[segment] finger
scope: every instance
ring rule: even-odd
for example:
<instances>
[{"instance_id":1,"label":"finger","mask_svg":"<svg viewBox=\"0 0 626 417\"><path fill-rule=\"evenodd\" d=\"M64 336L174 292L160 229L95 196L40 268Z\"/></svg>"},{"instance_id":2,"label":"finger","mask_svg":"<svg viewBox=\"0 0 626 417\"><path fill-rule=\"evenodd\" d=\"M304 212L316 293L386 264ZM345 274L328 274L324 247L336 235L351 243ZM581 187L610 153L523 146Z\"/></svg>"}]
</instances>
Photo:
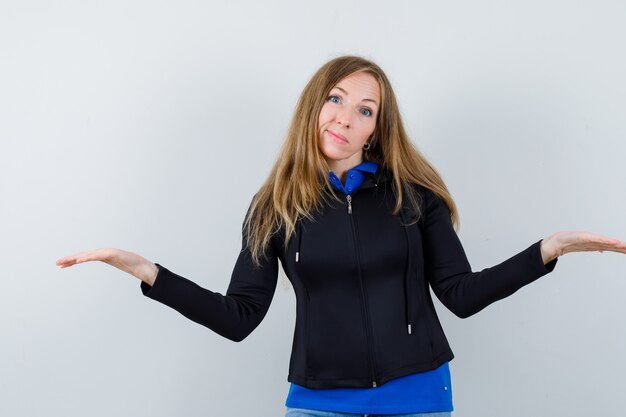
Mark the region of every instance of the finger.
<instances>
[{"instance_id":1,"label":"finger","mask_svg":"<svg viewBox=\"0 0 626 417\"><path fill-rule=\"evenodd\" d=\"M89 251L82 251L84 252L80 252L70 255L66 256L57 260L57 263L61 262L62 263L75 260L81 256L88 252Z\"/></svg>"},{"instance_id":2,"label":"finger","mask_svg":"<svg viewBox=\"0 0 626 417\"><path fill-rule=\"evenodd\" d=\"M624 242L618 239L600 235L595 235L598 241L609 244L610 245L621 246L626 245L626 242Z\"/></svg>"},{"instance_id":3,"label":"finger","mask_svg":"<svg viewBox=\"0 0 626 417\"><path fill-rule=\"evenodd\" d=\"M87 251L80 254L76 257L76 262L79 263L91 261L99 261L108 262L112 258L112 254L110 249L106 248L98 249L91 251Z\"/></svg>"},{"instance_id":4,"label":"finger","mask_svg":"<svg viewBox=\"0 0 626 417\"><path fill-rule=\"evenodd\" d=\"M56 264L60 264L68 262L72 257L73 256L65 256L67 257L63 257L56 260Z\"/></svg>"},{"instance_id":5,"label":"finger","mask_svg":"<svg viewBox=\"0 0 626 417\"><path fill-rule=\"evenodd\" d=\"M66 256L68 257L60 258L56 261L56 263L57 265L61 265L71 263L73 263L75 259L73 256Z\"/></svg>"},{"instance_id":6,"label":"finger","mask_svg":"<svg viewBox=\"0 0 626 417\"><path fill-rule=\"evenodd\" d=\"M61 258L56 261L57 265L63 264L68 265L72 265L88 261L97 260L101 260L106 257L106 249L97 249L95 250L83 251Z\"/></svg>"},{"instance_id":7,"label":"finger","mask_svg":"<svg viewBox=\"0 0 626 417\"><path fill-rule=\"evenodd\" d=\"M597 250L607 248L619 248L623 246L625 242L623 242L618 239L612 238L605 236L593 233L587 232L577 232L579 236L573 235L574 239L573 246L577 246L584 247L584 250Z\"/></svg>"},{"instance_id":8,"label":"finger","mask_svg":"<svg viewBox=\"0 0 626 417\"><path fill-rule=\"evenodd\" d=\"M605 244L605 246L611 250L621 250L626 249L626 242L624 242L617 240L615 240L611 242Z\"/></svg>"},{"instance_id":9,"label":"finger","mask_svg":"<svg viewBox=\"0 0 626 417\"><path fill-rule=\"evenodd\" d=\"M88 260L104 260L112 255L112 250L108 248L101 248L97 249L83 252L78 256L79 259Z\"/></svg>"},{"instance_id":10,"label":"finger","mask_svg":"<svg viewBox=\"0 0 626 417\"><path fill-rule=\"evenodd\" d=\"M620 240L601 235L589 233L587 233L584 237L587 242L594 242L606 244L611 245L615 245L621 243L621 241Z\"/></svg>"},{"instance_id":11,"label":"finger","mask_svg":"<svg viewBox=\"0 0 626 417\"><path fill-rule=\"evenodd\" d=\"M578 250L585 251L610 251L615 252L626 253L626 245L620 242L621 243L615 244L598 243L588 244L584 244L579 246Z\"/></svg>"},{"instance_id":12,"label":"finger","mask_svg":"<svg viewBox=\"0 0 626 417\"><path fill-rule=\"evenodd\" d=\"M578 238L587 241L611 241L616 242L620 240L603 235L596 233L585 231L574 231L572 232L567 232L565 233L570 233L574 236L578 235Z\"/></svg>"},{"instance_id":13,"label":"finger","mask_svg":"<svg viewBox=\"0 0 626 417\"><path fill-rule=\"evenodd\" d=\"M73 265L80 262L79 261L80 257L72 255L74 256L70 256L57 260L56 263L58 265L67 265L65 266Z\"/></svg>"}]
</instances>

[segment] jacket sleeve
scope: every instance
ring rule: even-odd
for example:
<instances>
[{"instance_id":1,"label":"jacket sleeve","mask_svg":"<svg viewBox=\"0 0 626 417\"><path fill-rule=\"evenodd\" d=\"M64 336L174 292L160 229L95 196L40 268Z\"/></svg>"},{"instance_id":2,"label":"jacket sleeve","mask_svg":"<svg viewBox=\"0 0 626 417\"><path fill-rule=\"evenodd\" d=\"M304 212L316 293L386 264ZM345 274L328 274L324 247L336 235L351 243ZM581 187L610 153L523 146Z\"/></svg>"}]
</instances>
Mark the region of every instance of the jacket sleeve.
<instances>
[{"instance_id":1,"label":"jacket sleeve","mask_svg":"<svg viewBox=\"0 0 626 417\"><path fill-rule=\"evenodd\" d=\"M276 287L278 271L277 255L272 242L268 247L265 257L261 256L261 267L255 267L244 238L242 238L242 248L235 264L227 291L225 295L203 288L191 281L172 272L157 263L159 269L153 287L142 281L141 288L143 294L176 310L188 318L214 331L220 335L236 342L242 341L259 325L269 309Z\"/></svg>"},{"instance_id":2,"label":"jacket sleeve","mask_svg":"<svg viewBox=\"0 0 626 417\"><path fill-rule=\"evenodd\" d=\"M424 192L422 216L425 274L434 292L441 302L458 317L466 318L480 311L490 304L511 295L519 289L553 270L558 258L544 265L540 250L541 239L526 249L499 264L473 273L460 241L452 224L449 209L441 199L430 191Z\"/></svg>"}]
</instances>

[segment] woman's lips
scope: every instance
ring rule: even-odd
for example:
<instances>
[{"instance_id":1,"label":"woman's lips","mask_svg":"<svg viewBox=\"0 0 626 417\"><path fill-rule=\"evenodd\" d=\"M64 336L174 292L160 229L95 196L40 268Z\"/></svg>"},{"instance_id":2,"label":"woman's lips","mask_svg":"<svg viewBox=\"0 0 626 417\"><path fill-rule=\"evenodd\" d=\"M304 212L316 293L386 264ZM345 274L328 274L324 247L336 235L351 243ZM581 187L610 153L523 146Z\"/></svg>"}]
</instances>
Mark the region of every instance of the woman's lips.
<instances>
[{"instance_id":1,"label":"woman's lips","mask_svg":"<svg viewBox=\"0 0 626 417\"><path fill-rule=\"evenodd\" d=\"M335 141L339 143L348 143L348 140L342 135L333 131L329 129L327 131L333 139Z\"/></svg>"}]
</instances>

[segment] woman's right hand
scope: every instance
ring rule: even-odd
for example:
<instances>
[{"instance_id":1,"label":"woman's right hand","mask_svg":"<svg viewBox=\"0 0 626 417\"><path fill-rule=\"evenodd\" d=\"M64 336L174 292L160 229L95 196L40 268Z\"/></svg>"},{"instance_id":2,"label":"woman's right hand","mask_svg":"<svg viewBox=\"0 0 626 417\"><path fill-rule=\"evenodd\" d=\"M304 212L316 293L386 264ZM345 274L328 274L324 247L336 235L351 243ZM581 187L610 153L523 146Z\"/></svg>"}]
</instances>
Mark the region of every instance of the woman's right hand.
<instances>
[{"instance_id":1,"label":"woman's right hand","mask_svg":"<svg viewBox=\"0 0 626 417\"><path fill-rule=\"evenodd\" d=\"M85 251L58 259L55 263L62 268L85 262L94 261L100 261L106 263L132 275L152 286L154 283L158 270L157 266L152 262L135 253L130 252L114 248L103 248L95 250Z\"/></svg>"}]
</instances>

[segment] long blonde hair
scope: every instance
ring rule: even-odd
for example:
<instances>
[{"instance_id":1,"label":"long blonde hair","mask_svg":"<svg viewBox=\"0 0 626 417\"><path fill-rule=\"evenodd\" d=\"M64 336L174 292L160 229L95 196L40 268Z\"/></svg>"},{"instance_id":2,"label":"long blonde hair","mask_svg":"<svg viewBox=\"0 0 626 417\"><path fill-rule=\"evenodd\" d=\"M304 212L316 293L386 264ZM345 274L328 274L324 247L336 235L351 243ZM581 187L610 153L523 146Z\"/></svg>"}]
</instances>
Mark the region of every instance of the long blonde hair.
<instances>
[{"instance_id":1,"label":"long blonde hair","mask_svg":"<svg viewBox=\"0 0 626 417\"><path fill-rule=\"evenodd\" d=\"M387 77L380 67L371 61L355 56L340 56L326 63L313 75L300 96L284 143L269 176L254 197L244 222L244 238L256 265L260 265L260 258L265 252L273 235L284 228L284 242L285 248L294 233L297 221L304 217L312 219L314 214L328 198L338 198L328 181L329 167L319 147L320 137L318 122L320 111L331 89L344 78L357 72L365 72L375 77L379 84L381 92L381 103L369 150L365 151L363 159L376 162L392 172L396 201L393 214L399 214L405 196L419 218L420 214L419 201L412 184L418 184L430 190L442 199L449 208L454 226L459 227L458 213L454 202L440 175L411 142L404 128L394 92Z\"/></svg>"}]
</instances>

